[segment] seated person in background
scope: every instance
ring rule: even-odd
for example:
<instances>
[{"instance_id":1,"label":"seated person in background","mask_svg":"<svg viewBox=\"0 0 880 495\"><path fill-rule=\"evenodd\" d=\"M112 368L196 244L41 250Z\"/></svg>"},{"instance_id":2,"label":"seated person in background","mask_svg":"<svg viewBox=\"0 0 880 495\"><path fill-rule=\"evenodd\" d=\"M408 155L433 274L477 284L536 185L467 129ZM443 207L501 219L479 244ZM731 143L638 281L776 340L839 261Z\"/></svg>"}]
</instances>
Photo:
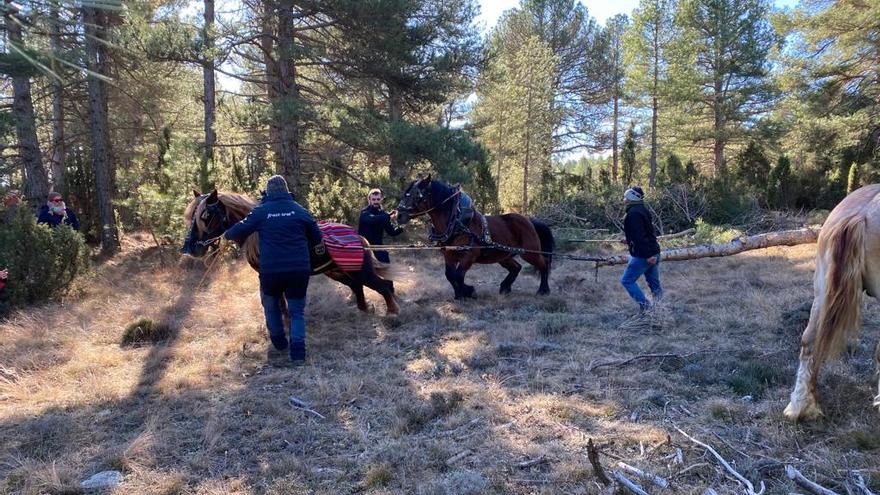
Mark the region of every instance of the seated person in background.
<instances>
[{"instance_id":1,"label":"seated person in background","mask_svg":"<svg viewBox=\"0 0 880 495\"><path fill-rule=\"evenodd\" d=\"M368 206L361 211L358 227L358 234L364 237L372 245L383 245L383 232L391 236L396 236L402 233L403 229L398 225L392 223L392 219L396 217L396 210L390 214L383 209L381 204L383 197L381 190L377 188L371 190L368 195ZM390 258L387 251L374 251L375 258L384 263L390 263Z\"/></svg>"},{"instance_id":2,"label":"seated person in background","mask_svg":"<svg viewBox=\"0 0 880 495\"><path fill-rule=\"evenodd\" d=\"M67 208L60 193L54 192L49 192L47 204L40 209L37 222L48 224L52 229L63 222L75 230L79 230L79 223L77 217L71 209Z\"/></svg>"}]
</instances>

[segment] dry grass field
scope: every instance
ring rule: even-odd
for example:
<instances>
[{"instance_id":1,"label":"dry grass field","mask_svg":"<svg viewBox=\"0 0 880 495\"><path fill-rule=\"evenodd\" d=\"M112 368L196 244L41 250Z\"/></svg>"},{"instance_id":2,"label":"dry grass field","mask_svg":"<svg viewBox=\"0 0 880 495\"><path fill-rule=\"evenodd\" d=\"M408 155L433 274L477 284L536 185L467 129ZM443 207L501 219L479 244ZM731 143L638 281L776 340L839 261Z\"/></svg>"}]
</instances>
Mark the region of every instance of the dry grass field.
<instances>
[{"instance_id":1,"label":"dry grass field","mask_svg":"<svg viewBox=\"0 0 880 495\"><path fill-rule=\"evenodd\" d=\"M129 240L122 254L101 266L70 298L12 315L0 328L0 493L79 493L79 482L100 470L117 469L125 474L114 494L328 493L502 494L603 492L587 457L588 439L598 445L606 470L620 460L668 479L673 487L665 490L640 482L649 493L743 493L712 456L677 432L676 427L712 446L752 483L765 482L768 494L802 491L785 477L784 464L791 464L814 481L843 494L850 470L859 470L872 488L880 492L880 414L869 406L877 385L872 355L880 334L878 303L869 300L861 340L841 359L825 368L819 385L828 417L816 424L792 425L781 417L795 370L799 338L808 316L815 246L773 248L728 258L666 263L661 269L667 297L653 327L620 328L634 308L618 282L623 267L600 268L596 282L591 264L558 261L551 277L552 296L535 298L538 280L525 269L509 297L496 294L504 269L485 265L469 272L479 298L455 303L436 252L396 257L403 270L395 284L403 304L400 317L386 317L379 296L370 292L371 314L357 312L346 288L323 277L312 277L307 310L309 361L303 368L280 369L265 366L267 345L256 276L242 260L220 262L203 289L194 291L204 269L161 264L160 253L145 242ZM163 340L122 345L124 329L144 317L165 331ZM675 357L638 359L623 365L594 366L645 354L671 354ZM306 403L314 413L291 406L290 395Z\"/></svg>"}]
</instances>

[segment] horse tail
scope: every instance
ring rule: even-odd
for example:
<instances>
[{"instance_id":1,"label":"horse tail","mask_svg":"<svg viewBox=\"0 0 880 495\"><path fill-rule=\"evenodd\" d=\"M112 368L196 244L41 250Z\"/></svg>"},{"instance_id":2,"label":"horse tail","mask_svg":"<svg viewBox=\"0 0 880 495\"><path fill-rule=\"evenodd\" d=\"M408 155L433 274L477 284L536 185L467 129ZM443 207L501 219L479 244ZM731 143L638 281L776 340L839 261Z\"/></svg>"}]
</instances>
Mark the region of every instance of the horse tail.
<instances>
[{"instance_id":1,"label":"horse tail","mask_svg":"<svg viewBox=\"0 0 880 495\"><path fill-rule=\"evenodd\" d=\"M362 236L360 236L361 242L364 248L365 253L364 257L365 267L371 265L376 275L385 280L393 280L396 274L396 271L392 265L378 260L375 255L368 240Z\"/></svg>"},{"instance_id":2,"label":"horse tail","mask_svg":"<svg viewBox=\"0 0 880 495\"><path fill-rule=\"evenodd\" d=\"M865 247L864 243L866 224L864 214L860 211L835 224L826 232L824 226L819 239L820 264L822 255L827 261L827 269L821 309L816 330L815 353L816 362L820 364L825 358L838 354L844 347L847 341L857 333L860 326L863 295L863 273L865 265Z\"/></svg>"},{"instance_id":3,"label":"horse tail","mask_svg":"<svg viewBox=\"0 0 880 495\"><path fill-rule=\"evenodd\" d=\"M552 254L555 249L555 241L551 229L544 223L536 219L532 218L531 221L538 235L540 241L541 251L544 253L552 253L550 254L543 254L547 262L548 271L552 263Z\"/></svg>"}]
</instances>

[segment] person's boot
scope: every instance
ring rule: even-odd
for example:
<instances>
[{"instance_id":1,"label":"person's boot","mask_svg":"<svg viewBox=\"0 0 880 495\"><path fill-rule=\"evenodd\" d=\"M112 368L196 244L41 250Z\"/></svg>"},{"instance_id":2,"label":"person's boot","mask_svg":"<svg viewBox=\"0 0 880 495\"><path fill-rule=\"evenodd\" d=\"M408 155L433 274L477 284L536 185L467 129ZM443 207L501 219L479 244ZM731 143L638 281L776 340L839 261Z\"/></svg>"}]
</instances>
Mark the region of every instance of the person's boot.
<instances>
[{"instance_id":1,"label":"person's boot","mask_svg":"<svg viewBox=\"0 0 880 495\"><path fill-rule=\"evenodd\" d=\"M267 354L267 363L275 367L285 367L289 365L289 363L286 358L288 345L287 340L285 336L270 336L271 344L268 349Z\"/></svg>"},{"instance_id":2,"label":"person's boot","mask_svg":"<svg viewBox=\"0 0 880 495\"><path fill-rule=\"evenodd\" d=\"M289 351L290 361L295 365L299 365L304 364L306 357L306 350L304 341L292 341L290 347L290 353Z\"/></svg>"}]
</instances>

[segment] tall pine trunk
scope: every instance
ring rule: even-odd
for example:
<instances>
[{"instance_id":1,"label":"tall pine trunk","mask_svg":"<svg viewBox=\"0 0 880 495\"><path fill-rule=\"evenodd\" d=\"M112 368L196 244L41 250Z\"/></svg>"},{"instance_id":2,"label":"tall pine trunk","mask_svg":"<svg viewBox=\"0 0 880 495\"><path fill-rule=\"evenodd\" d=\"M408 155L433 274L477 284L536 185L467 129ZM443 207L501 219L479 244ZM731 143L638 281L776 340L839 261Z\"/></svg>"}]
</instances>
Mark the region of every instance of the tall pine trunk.
<instances>
[{"instance_id":1,"label":"tall pine trunk","mask_svg":"<svg viewBox=\"0 0 880 495\"><path fill-rule=\"evenodd\" d=\"M25 176L25 187L24 194L27 200L34 206L43 204L46 200L48 193L48 179L46 171L43 165L35 123L35 116L31 92L30 78L22 67L12 78L13 102L12 108L20 156ZM19 23L12 19L13 14L17 9L10 0L6 0L4 18L8 36L8 43L20 50L24 49L21 27ZM8 47L7 52L16 53L14 49Z\"/></svg>"},{"instance_id":2,"label":"tall pine trunk","mask_svg":"<svg viewBox=\"0 0 880 495\"><path fill-rule=\"evenodd\" d=\"M649 163L650 167L649 183L649 187L654 188L657 169L657 133L658 111L659 68L659 49L660 23L655 20L653 38L653 55L654 59L653 64L652 115L651 148Z\"/></svg>"},{"instance_id":3,"label":"tall pine trunk","mask_svg":"<svg viewBox=\"0 0 880 495\"><path fill-rule=\"evenodd\" d=\"M393 184L396 184L399 190L403 190L408 181L408 172L406 159L402 155L399 150L400 146L396 142L392 144L389 159L390 177ZM390 122L393 135L397 136L397 132L403 120L403 106L402 97L398 89L391 83L388 88L389 96L389 102L388 100Z\"/></svg>"},{"instance_id":4,"label":"tall pine trunk","mask_svg":"<svg viewBox=\"0 0 880 495\"><path fill-rule=\"evenodd\" d=\"M216 136L214 128L215 116L215 97L214 44L213 32L215 17L214 0L204 0L204 20L203 35L204 50L202 63L203 67L203 94L204 116L204 145L199 174L200 187L202 191L209 190L211 186L209 176L211 168L214 162L214 148L216 141Z\"/></svg>"},{"instance_id":5,"label":"tall pine trunk","mask_svg":"<svg viewBox=\"0 0 880 495\"><path fill-rule=\"evenodd\" d=\"M618 180L618 149L619 119L619 83L615 83L615 92L613 100L612 146L612 180L615 184Z\"/></svg>"},{"instance_id":6,"label":"tall pine trunk","mask_svg":"<svg viewBox=\"0 0 880 495\"><path fill-rule=\"evenodd\" d=\"M724 150L726 142L724 134L724 122L721 107L723 103L722 90L722 81L717 77L714 83L713 106L713 111L714 117L713 122L714 142L713 147L714 161L713 173L716 178L724 174Z\"/></svg>"},{"instance_id":7,"label":"tall pine trunk","mask_svg":"<svg viewBox=\"0 0 880 495\"><path fill-rule=\"evenodd\" d=\"M295 52L295 25L294 2L290 0L277 0L269 3L273 6L267 10L264 20L264 34L262 42L266 60L267 85L269 99L273 112L270 127L270 138L275 159L275 172L285 177L292 192L300 199L305 193L302 179L300 148L299 113L300 100L297 80ZM277 20L277 31L273 32L270 14ZM270 54L274 54L274 61Z\"/></svg>"},{"instance_id":8,"label":"tall pine trunk","mask_svg":"<svg viewBox=\"0 0 880 495\"><path fill-rule=\"evenodd\" d=\"M527 113L525 121L526 130L525 141L525 159L523 165L522 213L524 216L528 211L528 186L529 164L531 157L531 139L532 109L534 85L532 80L533 70L531 65L529 65L528 91L527 106Z\"/></svg>"},{"instance_id":9,"label":"tall pine trunk","mask_svg":"<svg viewBox=\"0 0 880 495\"><path fill-rule=\"evenodd\" d=\"M102 247L102 254L109 255L115 253L119 247L118 231L115 221L113 203L113 174L114 170L109 147L107 109L107 95L105 83L100 77L106 74L107 52L104 40L107 27L107 13L95 7L82 7L88 68L90 72L88 76L88 91L90 124L100 227L100 235Z\"/></svg>"},{"instance_id":10,"label":"tall pine trunk","mask_svg":"<svg viewBox=\"0 0 880 495\"><path fill-rule=\"evenodd\" d=\"M53 78L51 83L52 97L52 150L50 167L51 171L52 187L54 191L63 191L66 186L66 177L64 129L63 87L60 78ZM50 16L49 25L50 47L53 55L51 63L52 70L55 74L60 76L60 65L56 58L61 56L61 36L59 7L57 2L49 2Z\"/></svg>"}]
</instances>

